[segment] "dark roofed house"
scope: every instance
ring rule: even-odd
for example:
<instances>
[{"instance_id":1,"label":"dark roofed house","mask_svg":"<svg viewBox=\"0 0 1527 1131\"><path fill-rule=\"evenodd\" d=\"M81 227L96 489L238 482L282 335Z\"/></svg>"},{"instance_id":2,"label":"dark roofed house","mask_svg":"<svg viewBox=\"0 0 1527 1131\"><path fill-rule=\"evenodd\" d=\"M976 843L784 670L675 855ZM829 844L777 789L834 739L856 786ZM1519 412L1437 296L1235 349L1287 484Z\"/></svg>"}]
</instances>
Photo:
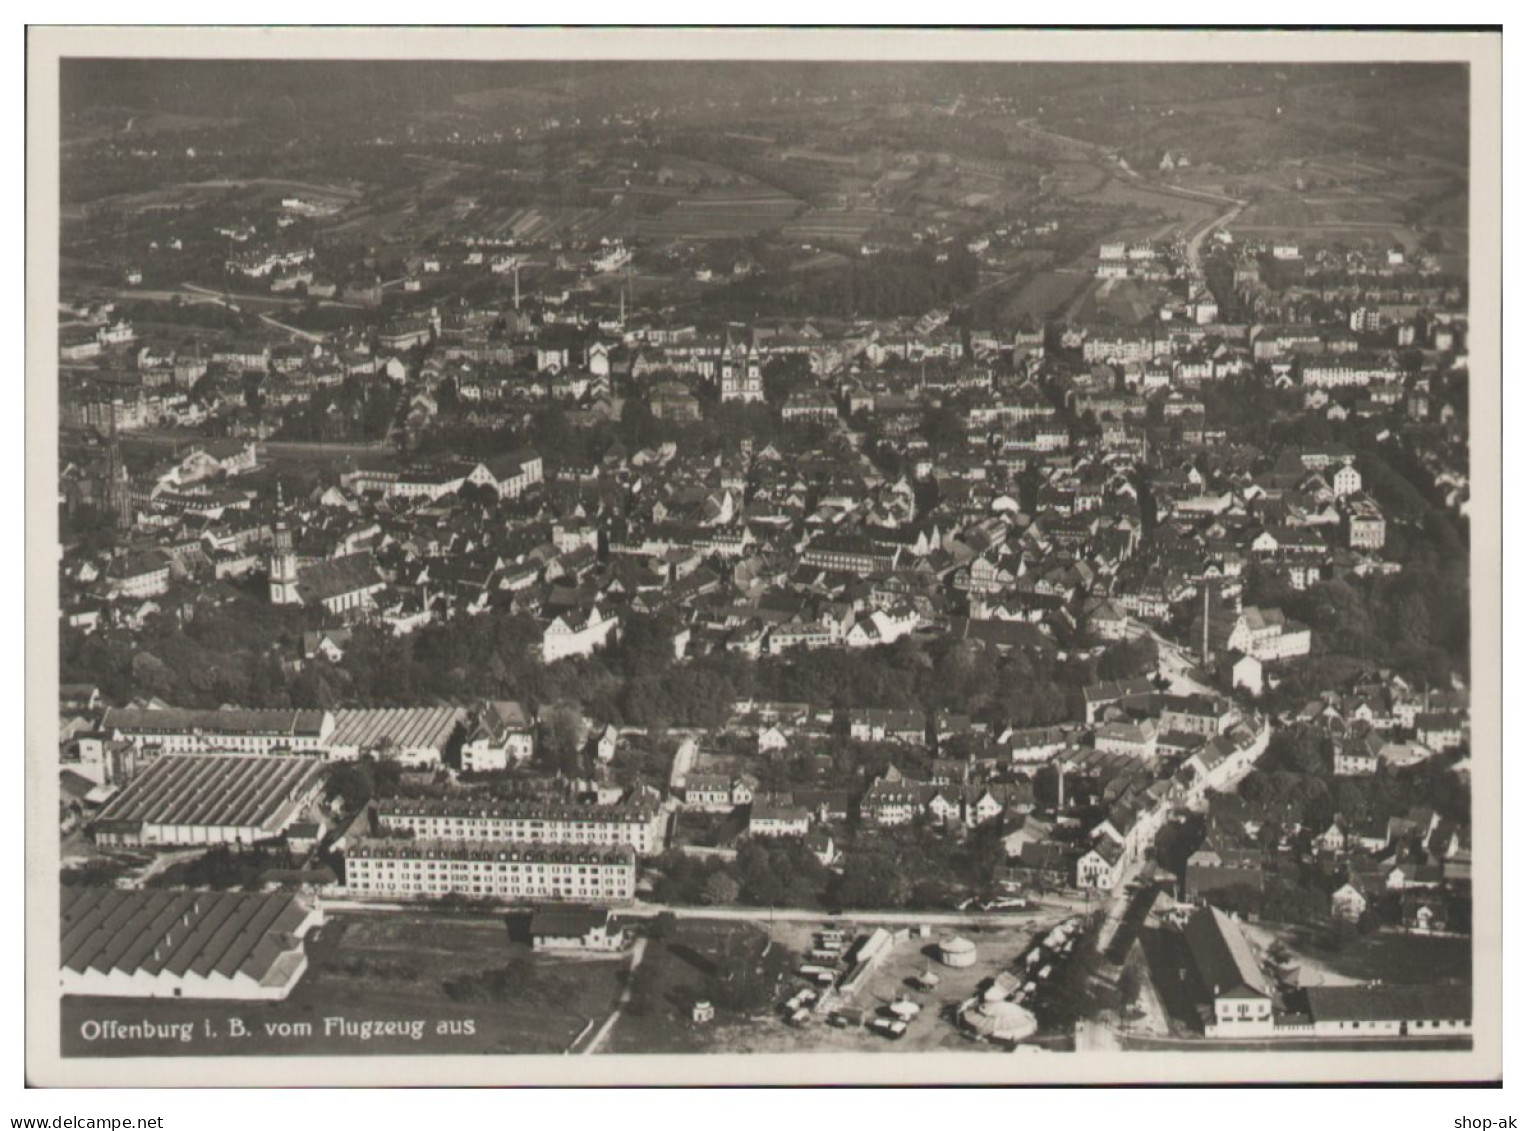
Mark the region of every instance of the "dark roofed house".
<instances>
[{"instance_id":1,"label":"dark roofed house","mask_svg":"<svg viewBox=\"0 0 1527 1131\"><path fill-rule=\"evenodd\" d=\"M624 930L615 925L610 910L580 905L563 906L538 910L533 917L530 929L533 950L554 950L614 951L621 948L625 940Z\"/></svg>"},{"instance_id":2,"label":"dark roofed house","mask_svg":"<svg viewBox=\"0 0 1527 1131\"><path fill-rule=\"evenodd\" d=\"M1272 1035L1274 1024L1271 992L1257 960L1240 926L1217 908L1205 907L1194 913L1183 928L1183 936L1207 1001L1204 1011L1205 1033L1209 1037L1234 1039Z\"/></svg>"},{"instance_id":3,"label":"dark roofed house","mask_svg":"<svg viewBox=\"0 0 1527 1131\"><path fill-rule=\"evenodd\" d=\"M1472 1003L1470 986L1464 985L1404 985L1375 984L1344 986L1314 986L1305 991L1316 1036L1335 1037L1453 1036L1470 1033L1472 1023Z\"/></svg>"},{"instance_id":4,"label":"dark roofed house","mask_svg":"<svg viewBox=\"0 0 1527 1131\"><path fill-rule=\"evenodd\" d=\"M370 554L358 553L312 564L300 571L297 586L303 604L320 605L332 615L341 615L372 607L376 593L386 586Z\"/></svg>"}]
</instances>

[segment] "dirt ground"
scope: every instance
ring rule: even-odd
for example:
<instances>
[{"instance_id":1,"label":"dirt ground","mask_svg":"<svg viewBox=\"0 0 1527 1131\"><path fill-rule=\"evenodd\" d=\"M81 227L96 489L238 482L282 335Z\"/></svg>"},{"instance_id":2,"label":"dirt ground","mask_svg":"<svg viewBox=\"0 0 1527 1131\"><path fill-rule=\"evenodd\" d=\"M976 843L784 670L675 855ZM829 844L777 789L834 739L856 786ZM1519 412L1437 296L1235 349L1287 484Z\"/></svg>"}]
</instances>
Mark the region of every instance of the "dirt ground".
<instances>
[{"instance_id":1,"label":"dirt ground","mask_svg":"<svg viewBox=\"0 0 1527 1131\"><path fill-rule=\"evenodd\" d=\"M956 1025L956 1008L1017 958L1035 936L1044 934L1066 916L1046 915L1012 927L959 930L936 929L925 939L914 928L909 938L899 942L861 991L848 1004L872 1013L903 997L923 1006L901 1040L891 1040L863 1027L837 1029L816 1014L800 1029L786 1024L778 1012L754 1023L713 1029L707 1051L750 1052L854 1051L1004 1051L968 1035ZM972 967L956 969L942 966L935 956L937 942L947 933L958 933L977 944L977 961ZM774 938L800 954L810 950L815 924L791 923L774 926ZM930 968L941 978L938 986L928 992L915 987L915 978ZM784 992L787 997L808 983L794 979Z\"/></svg>"}]
</instances>

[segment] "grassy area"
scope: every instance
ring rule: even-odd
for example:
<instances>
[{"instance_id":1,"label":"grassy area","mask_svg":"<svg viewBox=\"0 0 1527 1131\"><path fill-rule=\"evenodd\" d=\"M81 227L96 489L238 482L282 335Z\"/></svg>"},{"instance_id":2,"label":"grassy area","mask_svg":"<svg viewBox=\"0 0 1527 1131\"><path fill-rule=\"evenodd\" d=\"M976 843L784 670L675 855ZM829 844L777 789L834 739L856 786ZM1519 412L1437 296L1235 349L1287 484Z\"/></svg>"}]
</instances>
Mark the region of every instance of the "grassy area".
<instances>
[{"instance_id":1,"label":"grassy area","mask_svg":"<svg viewBox=\"0 0 1527 1131\"><path fill-rule=\"evenodd\" d=\"M1377 933L1351 941L1339 949L1328 949L1318 940L1299 940L1293 945L1339 975L1361 981L1375 980L1398 984L1467 981L1472 973L1471 938L1432 937L1392 933Z\"/></svg>"},{"instance_id":2,"label":"grassy area","mask_svg":"<svg viewBox=\"0 0 1527 1131\"><path fill-rule=\"evenodd\" d=\"M591 1021L598 1025L614 1006L625 964L622 959L533 956L527 944L512 937L507 919L422 912L335 915L308 944L309 969L285 1003L67 998L63 1000L62 1055L285 1055L562 1053ZM105 1042L86 1040L81 1029L88 1021L191 1025L191 1036ZM513 994L501 1000L453 1000L446 985L509 967ZM358 1026L366 1022L400 1022L402 1032L364 1035Z\"/></svg>"},{"instance_id":3,"label":"grassy area","mask_svg":"<svg viewBox=\"0 0 1527 1131\"><path fill-rule=\"evenodd\" d=\"M1033 277L1001 309L1001 317L1008 320L1028 319L1036 322L1041 322L1072 300L1080 290L1093 280L1085 274L1054 271L1045 271Z\"/></svg>"}]
</instances>

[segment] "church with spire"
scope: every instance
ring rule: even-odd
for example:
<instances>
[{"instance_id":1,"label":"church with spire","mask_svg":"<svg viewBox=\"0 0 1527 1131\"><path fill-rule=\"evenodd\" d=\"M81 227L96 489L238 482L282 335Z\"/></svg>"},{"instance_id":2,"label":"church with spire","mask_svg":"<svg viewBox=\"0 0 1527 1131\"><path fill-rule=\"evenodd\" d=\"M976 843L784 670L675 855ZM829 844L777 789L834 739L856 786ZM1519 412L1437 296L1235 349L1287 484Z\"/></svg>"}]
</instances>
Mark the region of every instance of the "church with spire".
<instances>
[{"instance_id":1,"label":"church with spire","mask_svg":"<svg viewBox=\"0 0 1527 1131\"><path fill-rule=\"evenodd\" d=\"M277 488L276 519L274 527L272 547L269 563L269 587L271 603L278 605L302 604L298 589L297 563L291 531L287 523L282 488L278 481Z\"/></svg>"},{"instance_id":2,"label":"church with spire","mask_svg":"<svg viewBox=\"0 0 1527 1131\"><path fill-rule=\"evenodd\" d=\"M375 608L377 595L385 589L385 583L371 554L366 552L353 553L300 565L286 511L282 487L278 481L275 520L268 564L269 598L273 605L320 607L328 614L346 620L363 619Z\"/></svg>"},{"instance_id":3,"label":"church with spire","mask_svg":"<svg viewBox=\"0 0 1527 1131\"><path fill-rule=\"evenodd\" d=\"M734 342L729 328L720 362L719 377L720 400L724 403L733 402L748 404L765 402L760 359L751 344Z\"/></svg>"},{"instance_id":4,"label":"church with spire","mask_svg":"<svg viewBox=\"0 0 1527 1131\"><path fill-rule=\"evenodd\" d=\"M112 414L109 434L105 496L106 510L116 530L125 530L134 526L134 518L130 478L123 462L115 414Z\"/></svg>"}]
</instances>

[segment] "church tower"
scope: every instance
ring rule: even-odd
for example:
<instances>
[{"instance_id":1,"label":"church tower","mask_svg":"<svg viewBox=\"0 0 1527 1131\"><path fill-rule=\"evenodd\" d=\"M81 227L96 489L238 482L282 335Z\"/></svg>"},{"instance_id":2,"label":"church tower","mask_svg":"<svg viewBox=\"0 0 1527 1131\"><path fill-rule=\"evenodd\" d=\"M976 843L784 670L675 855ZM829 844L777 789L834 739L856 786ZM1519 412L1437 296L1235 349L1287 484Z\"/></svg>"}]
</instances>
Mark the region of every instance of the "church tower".
<instances>
[{"instance_id":1,"label":"church tower","mask_svg":"<svg viewBox=\"0 0 1527 1131\"><path fill-rule=\"evenodd\" d=\"M114 403L111 407L106 493L106 509L115 528L124 531L134 525L130 480L122 459Z\"/></svg>"},{"instance_id":2,"label":"church tower","mask_svg":"<svg viewBox=\"0 0 1527 1131\"><path fill-rule=\"evenodd\" d=\"M763 383L761 369L761 362L755 350L750 346L748 351L746 363L746 373L742 397L745 403L762 403L764 399Z\"/></svg>"},{"instance_id":3,"label":"church tower","mask_svg":"<svg viewBox=\"0 0 1527 1131\"><path fill-rule=\"evenodd\" d=\"M277 512L273 535L273 546L268 566L271 603L279 605L300 604L300 599L297 589L297 568L291 533L286 522L282 490L278 481L277 492Z\"/></svg>"}]
</instances>

